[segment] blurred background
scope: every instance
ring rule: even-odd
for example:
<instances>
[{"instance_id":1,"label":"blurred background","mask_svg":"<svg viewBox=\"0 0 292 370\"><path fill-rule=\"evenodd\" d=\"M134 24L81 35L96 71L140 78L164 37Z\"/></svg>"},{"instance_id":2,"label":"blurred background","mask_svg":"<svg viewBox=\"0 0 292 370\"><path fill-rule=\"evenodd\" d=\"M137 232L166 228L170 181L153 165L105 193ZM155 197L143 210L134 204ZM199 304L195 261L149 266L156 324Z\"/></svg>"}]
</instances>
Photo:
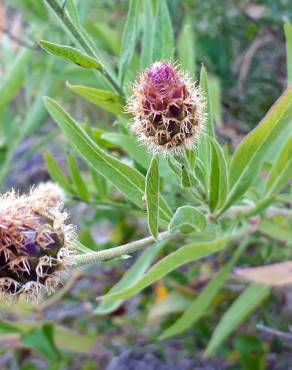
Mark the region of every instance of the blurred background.
<instances>
[{"instance_id":1,"label":"blurred background","mask_svg":"<svg viewBox=\"0 0 292 370\"><path fill-rule=\"evenodd\" d=\"M170 291L197 290L203 282L191 278L200 270L208 274L209 262L205 261L188 269L172 273L162 282L144 291L106 316L92 314L97 306L96 297L103 294L115 284L132 263L131 259L121 264L114 261L104 266L97 265L75 273L58 295L54 296L37 307L32 307L22 301L20 305L9 306L1 302L0 318L34 329L34 322L55 323L55 341L62 352L61 361L48 342L40 348L35 343L44 340L39 330L25 346L12 335L1 335L6 331L0 326L0 369L105 369L109 370L144 369L169 370L176 369L292 369L291 340L290 345L264 333L256 333L247 326L241 326L215 359L204 360L199 357L209 338L213 325L224 311L225 304L235 294L231 290L223 292L215 309L191 331L182 336L163 342L154 341L158 329L166 326L190 301L189 295L179 295L172 311L169 302L163 303ZM123 149L109 138L100 138L104 132L115 131L116 124L114 116L76 96L66 86L66 81L107 89L106 82L86 70L80 69L42 51L37 44L37 40L43 39L65 45L71 44L64 31L41 0L1 0L0 5L0 185L1 193L12 187L27 192L32 185L51 179L43 155L46 150L68 176L68 148L59 130L49 117L42 103L42 96L49 95L60 101L75 118L93 127L95 138L116 155L123 156ZM178 62L198 79L201 64L206 65L210 78L210 88L218 137L232 148L237 146L243 136L257 124L286 86L286 55L283 25L285 19L292 20L292 5L290 0L241 1L237 0L176 0L168 2L176 39ZM67 202L83 243L94 249L114 246L145 235L146 224L134 215L107 206L97 208L82 201L76 201L73 190ZM112 66L116 69L120 48L121 37L129 5L127 0L76 0L80 21L98 48L102 49ZM292 322L292 289L285 288L272 297L268 307L261 307L261 317L275 317L275 326L281 328L284 322ZM272 261L276 254L292 253L288 248L275 252L273 242L263 242L263 247L250 256L253 263L268 256ZM291 234L286 224L274 232L279 243L291 243ZM127 76L130 85L140 68L139 57L135 54ZM106 194L112 190L95 178L98 191ZM192 66L185 66L185 52L193 56ZM78 166L88 175L86 165L77 158ZM70 0L65 5L74 18Z\"/></svg>"}]
</instances>

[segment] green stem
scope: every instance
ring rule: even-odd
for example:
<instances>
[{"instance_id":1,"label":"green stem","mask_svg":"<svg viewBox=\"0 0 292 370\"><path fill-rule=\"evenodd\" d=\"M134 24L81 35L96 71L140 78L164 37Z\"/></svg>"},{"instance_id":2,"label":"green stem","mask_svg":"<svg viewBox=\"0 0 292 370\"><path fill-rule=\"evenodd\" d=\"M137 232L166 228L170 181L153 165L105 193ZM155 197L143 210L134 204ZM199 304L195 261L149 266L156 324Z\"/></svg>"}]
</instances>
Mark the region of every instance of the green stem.
<instances>
[{"instance_id":1,"label":"green stem","mask_svg":"<svg viewBox=\"0 0 292 370\"><path fill-rule=\"evenodd\" d=\"M97 58L97 55L94 49L86 38L82 31L77 28L72 21L65 11L65 9L59 4L57 0L45 0L49 7L50 7L66 29L68 30L71 35L77 42L84 51L91 56ZM104 65L103 73L104 75L114 88L120 95L124 96L124 92L107 70Z\"/></svg>"},{"instance_id":2,"label":"green stem","mask_svg":"<svg viewBox=\"0 0 292 370\"><path fill-rule=\"evenodd\" d=\"M112 259L113 258L125 255L130 254L143 248L154 242L156 240L151 236L135 241L113 248L85 254L74 256L71 263L72 267L79 267L84 265ZM177 234L166 231L158 234L158 240L162 240L170 238Z\"/></svg>"}]
</instances>

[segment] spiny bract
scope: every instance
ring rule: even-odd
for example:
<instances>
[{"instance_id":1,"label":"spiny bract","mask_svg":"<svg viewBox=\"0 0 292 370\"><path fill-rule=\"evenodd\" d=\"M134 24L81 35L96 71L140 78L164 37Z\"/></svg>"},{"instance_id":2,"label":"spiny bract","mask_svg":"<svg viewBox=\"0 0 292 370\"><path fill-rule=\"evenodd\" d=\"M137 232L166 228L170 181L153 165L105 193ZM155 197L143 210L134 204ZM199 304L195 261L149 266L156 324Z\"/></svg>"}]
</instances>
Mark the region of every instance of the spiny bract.
<instances>
[{"instance_id":1,"label":"spiny bract","mask_svg":"<svg viewBox=\"0 0 292 370\"><path fill-rule=\"evenodd\" d=\"M127 110L135 116L131 126L132 131L137 134L140 141L147 145L150 150L155 153L170 154L168 153L180 154L183 149L187 148L191 148L202 132L206 118L204 112L204 100L201 95L200 90L190 79L187 74L179 71L178 67L168 62L159 61L155 63L141 74L134 86L133 93L128 102Z\"/></svg>"},{"instance_id":2,"label":"spiny bract","mask_svg":"<svg viewBox=\"0 0 292 370\"><path fill-rule=\"evenodd\" d=\"M38 299L42 290L50 292L58 286L60 279L66 270L69 257L72 252L75 238L74 227L63 224L68 215L62 210L63 192L57 185L50 183L40 185L28 195L19 196L13 191L3 195L0 200L0 294L4 299L11 298L17 299L22 295L29 299Z\"/></svg>"}]
</instances>

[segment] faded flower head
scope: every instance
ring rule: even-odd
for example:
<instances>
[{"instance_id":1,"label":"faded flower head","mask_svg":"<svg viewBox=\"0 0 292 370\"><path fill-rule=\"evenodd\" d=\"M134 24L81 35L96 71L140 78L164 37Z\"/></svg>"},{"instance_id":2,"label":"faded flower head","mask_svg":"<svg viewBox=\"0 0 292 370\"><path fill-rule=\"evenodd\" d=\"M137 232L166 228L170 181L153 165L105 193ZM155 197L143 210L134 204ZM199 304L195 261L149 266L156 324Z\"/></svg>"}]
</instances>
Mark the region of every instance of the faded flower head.
<instances>
[{"instance_id":1,"label":"faded flower head","mask_svg":"<svg viewBox=\"0 0 292 370\"><path fill-rule=\"evenodd\" d=\"M67 268L68 258L72 252L72 247L75 237L75 233L73 227L64 225L67 215L62 209L63 192L58 186L52 183L38 185L28 196L19 196L13 191L3 195L0 200L0 295L5 298L18 298L22 295L30 299L37 299L42 290L53 291L58 285Z\"/></svg>"},{"instance_id":2,"label":"faded flower head","mask_svg":"<svg viewBox=\"0 0 292 370\"><path fill-rule=\"evenodd\" d=\"M128 111L134 114L134 121L131 127L133 132L137 134L140 141L147 145L151 151L166 154L170 153L179 154L183 149L192 147L194 143L200 135L203 129L205 121L204 108L204 102L199 89L190 79L187 74L179 71L178 67L168 62L159 61L155 63L141 74L133 89L133 94L128 103Z\"/></svg>"}]
</instances>

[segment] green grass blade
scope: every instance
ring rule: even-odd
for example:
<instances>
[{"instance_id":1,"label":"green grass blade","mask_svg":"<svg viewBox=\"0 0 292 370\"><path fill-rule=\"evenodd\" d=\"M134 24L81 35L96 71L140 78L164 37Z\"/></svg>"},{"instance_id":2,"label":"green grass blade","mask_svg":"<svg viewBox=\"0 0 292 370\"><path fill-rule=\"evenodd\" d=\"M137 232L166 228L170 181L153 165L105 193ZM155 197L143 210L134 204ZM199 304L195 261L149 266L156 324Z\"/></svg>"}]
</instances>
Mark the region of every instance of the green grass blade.
<instances>
[{"instance_id":1,"label":"green grass blade","mask_svg":"<svg viewBox=\"0 0 292 370\"><path fill-rule=\"evenodd\" d=\"M142 41L141 58L141 69L145 69L146 68L150 65L152 61L153 51L154 21L152 5L151 1L147 0L144 0L143 29Z\"/></svg>"},{"instance_id":2,"label":"green grass blade","mask_svg":"<svg viewBox=\"0 0 292 370\"><path fill-rule=\"evenodd\" d=\"M86 184L81 175L80 169L77 163L77 162L71 153L70 152L67 156L67 162L70 173L70 176L75 187L77 193L80 198L81 199L87 202L90 200L90 197L88 189Z\"/></svg>"}]
</instances>

